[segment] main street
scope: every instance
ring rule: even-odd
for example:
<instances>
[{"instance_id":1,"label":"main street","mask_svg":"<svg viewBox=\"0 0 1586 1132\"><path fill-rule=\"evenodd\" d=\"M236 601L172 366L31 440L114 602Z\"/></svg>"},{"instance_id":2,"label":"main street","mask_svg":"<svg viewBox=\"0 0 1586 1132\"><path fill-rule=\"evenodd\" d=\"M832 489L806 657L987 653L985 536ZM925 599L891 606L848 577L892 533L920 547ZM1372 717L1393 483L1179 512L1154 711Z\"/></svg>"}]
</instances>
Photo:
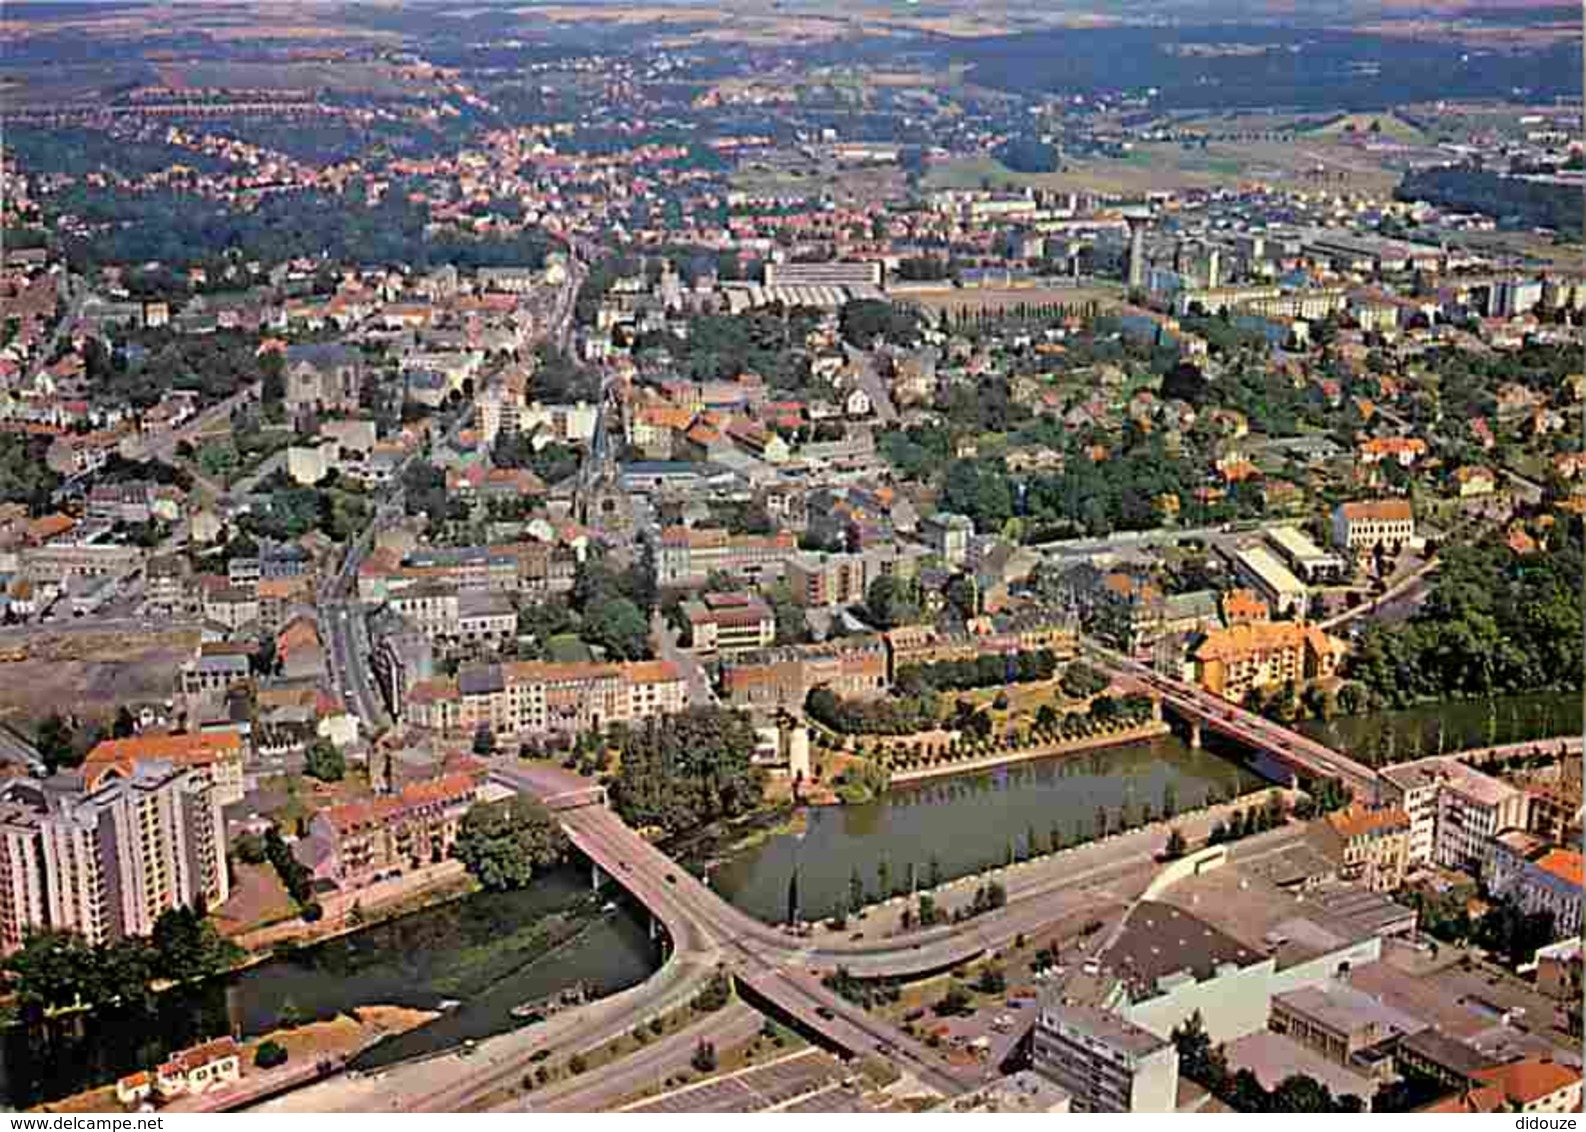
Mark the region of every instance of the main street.
<instances>
[{"instance_id":1,"label":"main street","mask_svg":"<svg viewBox=\"0 0 1586 1132\"><path fill-rule=\"evenodd\" d=\"M405 514L403 475L422 454L416 450L399 463L392 473L392 486L382 494L371 520L347 549L337 572L319 586L318 603L321 638L328 643L327 658L334 683L341 689L349 707L363 720L365 730L375 735L394 724L369 666L372 650L364 606L357 598L357 573L380 531L400 522ZM551 313L539 338L562 343L570 341L576 293L586 271L581 263L570 257L567 279L557 288L551 302ZM434 446L443 448L455 442L464 430L474 424L475 402L470 401L458 411Z\"/></svg>"}]
</instances>

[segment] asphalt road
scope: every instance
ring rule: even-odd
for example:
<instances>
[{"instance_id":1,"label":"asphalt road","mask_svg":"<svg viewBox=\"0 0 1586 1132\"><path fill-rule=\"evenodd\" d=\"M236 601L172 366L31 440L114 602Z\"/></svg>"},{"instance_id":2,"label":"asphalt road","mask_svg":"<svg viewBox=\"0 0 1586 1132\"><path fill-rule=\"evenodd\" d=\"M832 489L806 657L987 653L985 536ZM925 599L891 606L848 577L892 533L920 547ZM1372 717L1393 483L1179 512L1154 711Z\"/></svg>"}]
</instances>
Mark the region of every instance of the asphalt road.
<instances>
[{"instance_id":1,"label":"asphalt road","mask_svg":"<svg viewBox=\"0 0 1586 1132\"><path fill-rule=\"evenodd\" d=\"M495 1111L580 1113L604 1111L650 1088L662 1088L666 1079L692 1070L691 1060L700 1040L710 1040L720 1052L750 1042L765 1023L761 1014L739 1000L718 1011L670 1034L633 1053L590 1074L539 1088L516 1101L498 1107Z\"/></svg>"}]
</instances>

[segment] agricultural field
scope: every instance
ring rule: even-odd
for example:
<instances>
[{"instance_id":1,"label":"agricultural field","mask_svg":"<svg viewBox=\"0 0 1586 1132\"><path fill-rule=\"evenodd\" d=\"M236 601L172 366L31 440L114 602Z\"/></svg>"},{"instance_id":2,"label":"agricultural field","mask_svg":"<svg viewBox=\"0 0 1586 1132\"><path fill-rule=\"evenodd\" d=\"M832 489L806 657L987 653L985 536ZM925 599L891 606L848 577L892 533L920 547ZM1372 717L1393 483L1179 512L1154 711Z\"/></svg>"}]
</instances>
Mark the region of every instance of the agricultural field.
<instances>
[{"instance_id":1,"label":"agricultural field","mask_svg":"<svg viewBox=\"0 0 1586 1132\"><path fill-rule=\"evenodd\" d=\"M1210 142L1204 146L1170 142L1137 144L1125 157L1070 160L1062 173L1015 173L991 156L943 163L930 168L923 181L932 189L1015 188L1029 187L1140 197L1149 191L1224 188L1233 180L1249 182L1308 179L1337 190L1377 194L1392 191L1401 173L1385 164L1385 156L1328 138L1303 135L1298 141Z\"/></svg>"}]
</instances>

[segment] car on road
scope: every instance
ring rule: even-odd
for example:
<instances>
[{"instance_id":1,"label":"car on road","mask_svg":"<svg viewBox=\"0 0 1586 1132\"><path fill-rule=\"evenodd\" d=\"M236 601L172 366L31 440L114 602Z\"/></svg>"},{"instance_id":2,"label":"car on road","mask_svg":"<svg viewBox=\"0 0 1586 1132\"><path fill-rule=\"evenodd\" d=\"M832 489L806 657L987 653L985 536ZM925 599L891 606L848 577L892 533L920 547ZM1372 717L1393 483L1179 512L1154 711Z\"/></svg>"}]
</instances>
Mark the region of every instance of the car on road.
<instances>
[{"instance_id":1,"label":"car on road","mask_svg":"<svg viewBox=\"0 0 1586 1132\"><path fill-rule=\"evenodd\" d=\"M677 882L676 875L671 872L665 873L665 879L667 883L675 885Z\"/></svg>"},{"instance_id":2,"label":"car on road","mask_svg":"<svg viewBox=\"0 0 1586 1132\"><path fill-rule=\"evenodd\" d=\"M824 1020L829 1021L833 1020L835 1016L834 1012L828 1006L822 1005L817 1008L816 1012L819 1017Z\"/></svg>"}]
</instances>

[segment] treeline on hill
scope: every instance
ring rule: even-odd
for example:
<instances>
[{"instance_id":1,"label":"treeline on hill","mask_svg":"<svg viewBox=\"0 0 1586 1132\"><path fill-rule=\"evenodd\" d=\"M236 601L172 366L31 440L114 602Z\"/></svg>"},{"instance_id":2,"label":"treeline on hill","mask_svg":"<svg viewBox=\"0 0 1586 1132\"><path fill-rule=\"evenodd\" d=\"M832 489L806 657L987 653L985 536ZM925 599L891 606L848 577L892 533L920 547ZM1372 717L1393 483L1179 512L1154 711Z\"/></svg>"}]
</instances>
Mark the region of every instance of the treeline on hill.
<instances>
[{"instance_id":1,"label":"treeline on hill","mask_svg":"<svg viewBox=\"0 0 1586 1132\"><path fill-rule=\"evenodd\" d=\"M750 761L758 741L746 714L718 707L696 706L674 715L650 720L622 736L620 766L610 788L613 804L624 819L636 828L651 826L673 833L747 813L760 803L764 786L763 772Z\"/></svg>"},{"instance_id":2,"label":"treeline on hill","mask_svg":"<svg viewBox=\"0 0 1586 1132\"><path fill-rule=\"evenodd\" d=\"M1348 677L1363 684L1377 705L1405 706L1423 698L1471 697L1554 688L1578 689L1584 680L1580 640L1582 620L1582 526L1579 517L1556 525L1553 544L1544 552L1518 558L1500 541L1447 549L1427 603L1407 624L1369 627L1349 660Z\"/></svg>"},{"instance_id":3,"label":"treeline on hill","mask_svg":"<svg viewBox=\"0 0 1586 1132\"><path fill-rule=\"evenodd\" d=\"M340 194L317 190L286 191L265 196L252 211L239 211L194 193L169 190L132 194L73 187L49 201L55 213L72 213L95 230L66 238L66 253L73 271L85 272L106 264L155 261L183 263L232 248L269 263L325 254L331 261L432 267L450 263L465 271L483 266L541 266L554 241L540 229L525 230L508 239L480 239L458 235L428 235L429 215L426 206L409 201L402 187L394 185L375 202L358 190Z\"/></svg>"},{"instance_id":4,"label":"treeline on hill","mask_svg":"<svg viewBox=\"0 0 1586 1132\"><path fill-rule=\"evenodd\" d=\"M1445 209L1480 212L1501 221L1512 219L1527 227L1549 228L1576 238L1581 237L1583 222L1580 186L1526 180L1497 173L1456 166L1445 166L1407 173L1395 192L1395 198L1403 202L1423 200Z\"/></svg>"},{"instance_id":5,"label":"treeline on hill","mask_svg":"<svg viewBox=\"0 0 1586 1132\"><path fill-rule=\"evenodd\" d=\"M1382 36L1302 27L1176 24L1171 27L1070 28L953 41L936 48L942 60L971 64L978 86L1032 93L1158 88L1158 105L1203 108L1270 106L1330 110L1378 110L1385 106L1466 97L1511 97L1518 87L1534 98L1579 95L1581 47L1578 41L1527 51L1485 53L1477 59L1452 40ZM1236 52L1215 50L1231 44L1242 45ZM1184 50L1199 45L1212 51Z\"/></svg>"}]
</instances>

